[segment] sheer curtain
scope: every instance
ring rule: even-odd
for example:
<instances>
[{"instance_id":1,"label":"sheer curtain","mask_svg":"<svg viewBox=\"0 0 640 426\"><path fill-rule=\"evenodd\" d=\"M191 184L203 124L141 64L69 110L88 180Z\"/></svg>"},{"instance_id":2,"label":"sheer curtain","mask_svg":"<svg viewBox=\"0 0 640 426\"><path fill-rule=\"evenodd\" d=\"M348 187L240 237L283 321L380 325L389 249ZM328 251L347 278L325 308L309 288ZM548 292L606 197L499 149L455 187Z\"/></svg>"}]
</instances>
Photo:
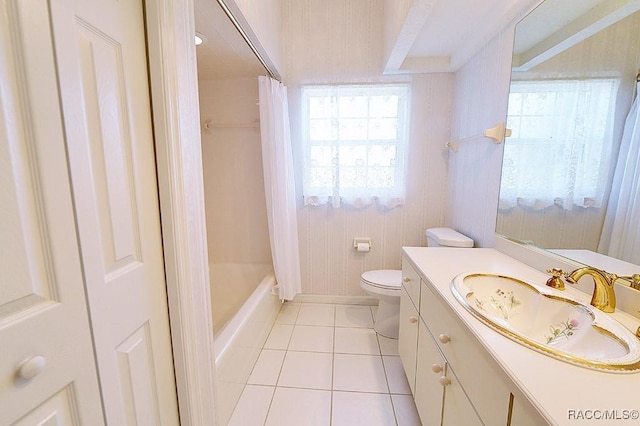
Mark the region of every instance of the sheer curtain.
<instances>
[{"instance_id":1,"label":"sheer curtain","mask_svg":"<svg viewBox=\"0 0 640 426\"><path fill-rule=\"evenodd\" d=\"M260 122L265 190L269 231L273 263L281 300L292 300L301 290L301 281L298 242L293 163L286 87L277 81L267 77L259 76L259 98Z\"/></svg>"},{"instance_id":2,"label":"sheer curtain","mask_svg":"<svg viewBox=\"0 0 640 426\"><path fill-rule=\"evenodd\" d=\"M613 182L612 189L599 249L600 252L635 264L640 264L640 107L637 95L640 86L640 82L636 88L636 98L628 115L625 126Z\"/></svg>"},{"instance_id":3,"label":"sheer curtain","mask_svg":"<svg viewBox=\"0 0 640 426\"><path fill-rule=\"evenodd\" d=\"M363 85L306 86L302 87L302 131L304 142L303 181L303 197L305 205L320 205L329 203L336 208L344 204L356 207L363 207L374 203L386 208L393 208L405 203L405 170L407 147L409 85L404 84L361 84Z\"/></svg>"},{"instance_id":4,"label":"sheer curtain","mask_svg":"<svg viewBox=\"0 0 640 426\"><path fill-rule=\"evenodd\" d=\"M512 130L512 136L505 142L500 201L500 209L505 210L517 205L537 210L556 205L570 211L574 206L585 207L600 207L606 194L611 162L613 116L616 94L619 83L616 79L597 78L584 80L553 80L513 81L510 94L507 126Z\"/></svg>"}]
</instances>

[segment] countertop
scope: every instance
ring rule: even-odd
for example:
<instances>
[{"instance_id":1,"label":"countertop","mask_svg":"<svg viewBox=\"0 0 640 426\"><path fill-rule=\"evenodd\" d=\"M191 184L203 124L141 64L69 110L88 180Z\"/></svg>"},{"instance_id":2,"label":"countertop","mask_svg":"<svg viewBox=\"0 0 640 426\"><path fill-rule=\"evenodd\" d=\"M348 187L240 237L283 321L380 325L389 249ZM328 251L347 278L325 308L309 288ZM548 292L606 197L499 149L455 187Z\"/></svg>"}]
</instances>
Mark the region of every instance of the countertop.
<instances>
[{"instance_id":1,"label":"countertop","mask_svg":"<svg viewBox=\"0 0 640 426\"><path fill-rule=\"evenodd\" d=\"M450 289L450 283L455 276L462 273L485 272L506 274L534 284L544 285L549 276L494 249L483 248L403 247L405 256L423 278L427 279L503 370L510 379L530 401L551 425L640 425L640 373L619 373L595 371L558 360L537 352L513 341L491 329L467 311L454 297ZM635 333L640 321L627 313L617 311L611 316ZM561 294L589 304L590 296L570 287ZM607 420L588 418L612 415L614 419Z\"/></svg>"}]
</instances>

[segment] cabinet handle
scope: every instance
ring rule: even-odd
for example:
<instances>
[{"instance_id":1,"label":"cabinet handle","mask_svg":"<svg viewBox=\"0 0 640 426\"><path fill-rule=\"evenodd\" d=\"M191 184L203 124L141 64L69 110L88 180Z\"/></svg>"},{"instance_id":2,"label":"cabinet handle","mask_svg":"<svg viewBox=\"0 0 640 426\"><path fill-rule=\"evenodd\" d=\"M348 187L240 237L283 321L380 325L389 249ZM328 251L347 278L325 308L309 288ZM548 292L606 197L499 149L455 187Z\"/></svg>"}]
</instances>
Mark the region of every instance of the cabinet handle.
<instances>
[{"instance_id":1,"label":"cabinet handle","mask_svg":"<svg viewBox=\"0 0 640 426\"><path fill-rule=\"evenodd\" d=\"M441 365L437 364L433 364L431 368L431 370L435 373L439 373L443 371L443 367Z\"/></svg>"},{"instance_id":2,"label":"cabinet handle","mask_svg":"<svg viewBox=\"0 0 640 426\"><path fill-rule=\"evenodd\" d=\"M448 343L451 340L449 336L445 334L440 334L438 337L439 341L444 344Z\"/></svg>"},{"instance_id":3,"label":"cabinet handle","mask_svg":"<svg viewBox=\"0 0 640 426\"><path fill-rule=\"evenodd\" d=\"M416 323L418 322L416 321L418 321L416 317L412 316L409 317L409 322L413 324Z\"/></svg>"},{"instance_id":4,"label":"cabinet handle","mask_svg":"<svg viewBox=\"0 0 640 426\"><path fill-rule=\"evenodd\" d=\"M403 277L403 281L406 283L410 282L411 280L411 278L409 277L405 277L407 276Z\"/></svg>"},{"instance_id":5,"label":"cabinet handle","mask_svg":"<svg viewBox=\"0 0 640 426\"><path fill-rule=\"evenodd\" d=\"M33 378L39 374L44 370L46 363L46 359L41 356L34 356L29 358L22 362L18 368L17 372L17 376L21 379L25 380L29 380Z\"/></svg>"},{"instance_id":6,"label":"cabinet handle","mask_svg":"<svg viewBox=\"0 0 640 426\"><path fill-rule=\"evenodd\" d=\"M439 383L444 387L445 387L451 384L451 379L446 376L441 376L439 380Z\"/></svg>"}]
</instances>

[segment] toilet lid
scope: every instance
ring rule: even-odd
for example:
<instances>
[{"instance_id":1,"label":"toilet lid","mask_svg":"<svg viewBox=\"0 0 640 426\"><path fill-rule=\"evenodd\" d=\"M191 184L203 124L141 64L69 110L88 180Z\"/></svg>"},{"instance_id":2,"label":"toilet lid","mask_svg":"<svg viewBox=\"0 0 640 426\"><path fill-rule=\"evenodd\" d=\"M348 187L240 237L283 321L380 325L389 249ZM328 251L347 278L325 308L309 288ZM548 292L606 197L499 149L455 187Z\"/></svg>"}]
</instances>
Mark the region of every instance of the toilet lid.
<instances>
[{"instance_id":1,"label":"toilet lid","mask_svg":"<svg viewBox=\"0 0 640 426\"><path fill-rule=\"evenodd\" d=\"M374 270L372 271L368 271L362 274L362 280L368 284L373 286L385 288L396 289L400 289L402 282L402 270Z\"/></svg>"}]
</instances>

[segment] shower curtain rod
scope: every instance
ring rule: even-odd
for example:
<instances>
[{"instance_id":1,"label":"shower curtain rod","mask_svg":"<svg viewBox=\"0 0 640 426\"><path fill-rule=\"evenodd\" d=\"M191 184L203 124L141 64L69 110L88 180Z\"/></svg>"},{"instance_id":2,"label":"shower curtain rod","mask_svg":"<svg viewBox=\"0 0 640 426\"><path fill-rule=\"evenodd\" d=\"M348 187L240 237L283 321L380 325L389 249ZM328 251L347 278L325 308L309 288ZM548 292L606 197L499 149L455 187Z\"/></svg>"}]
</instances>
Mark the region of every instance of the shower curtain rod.
<instances>
[{"instance_id":1,"label":"shower curtain rod","mask_svg":"<svg viewBox=\"0 0 640 426\"><path fill-rule=\"evenodd\" d=\"M223 0L216 0L222 9L231 21L234 26L238 31L258 60L266 70L270 77L281 82L281 78L277 71L273 70L271 66L269 66L256 47L252 41L249 36L244 30L241 25L232 12Z\"/></svg>"}]
</instances>

